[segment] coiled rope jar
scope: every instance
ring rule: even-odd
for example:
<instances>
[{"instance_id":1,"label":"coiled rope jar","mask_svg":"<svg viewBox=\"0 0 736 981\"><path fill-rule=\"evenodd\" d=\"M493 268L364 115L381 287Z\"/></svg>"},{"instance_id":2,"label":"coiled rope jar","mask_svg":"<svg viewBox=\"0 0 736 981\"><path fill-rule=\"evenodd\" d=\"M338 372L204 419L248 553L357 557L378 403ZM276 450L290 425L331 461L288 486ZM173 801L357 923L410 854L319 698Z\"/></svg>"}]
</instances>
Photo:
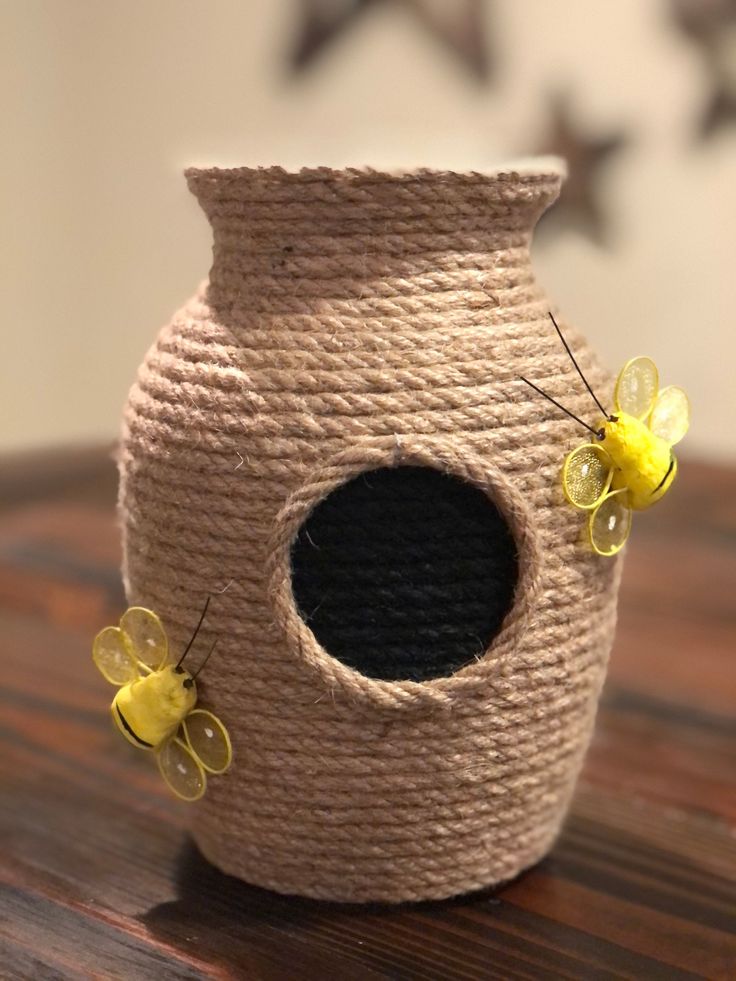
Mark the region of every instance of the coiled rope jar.
<instances>
[{"instance_id":1,"label":"coiled rope jar","mask_svg":"<svg viewBox=\"0 0 736 981\"><path fill-rule=\"evenodd\" d=\"M199 680L200 699L229 726L235 763L192 808L192 832L202 852L224 871L281 892L345 901L401 901L448 897L509 879L545 855L560 828L590 736L614 627L619 565L589 552L581 533L585 518L563 501L559 473L565 454L585 437L583 430L518 379L523 374L590 422L595 409L550 325L547 300L531 273L529 246L534 223L559 192L561 173L552 163L531 164L489 173L412 172L391 174L369 170L195 169L185 175L214 229L214 258L209 280L160 333L128 398L120 454L125 581L130 601L159 612L178 651L187 642L208 593L214 595L205 627L219 645ZM610 393L611 382L579 334L564 328L594 389Z\"/></svg>"}]
</instances>

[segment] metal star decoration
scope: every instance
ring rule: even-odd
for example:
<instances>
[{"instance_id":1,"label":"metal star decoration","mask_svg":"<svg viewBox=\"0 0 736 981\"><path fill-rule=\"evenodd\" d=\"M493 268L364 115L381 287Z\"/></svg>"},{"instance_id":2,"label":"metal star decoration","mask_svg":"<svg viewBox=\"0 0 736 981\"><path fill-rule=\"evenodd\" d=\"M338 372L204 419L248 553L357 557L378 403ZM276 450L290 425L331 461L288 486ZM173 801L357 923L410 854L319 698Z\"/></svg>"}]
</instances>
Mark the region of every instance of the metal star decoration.
<instances>
[{"instance_id":1,"label":"metal star decoration","mask_svg":"<svg viewBox=\"0 0 736 981\"><path fill-rule=\"evenodd\" d=\"M702 139L713 134L724 126L736 122L736 0L671 0L674 20L699 51L710 78L710 94L700 121L699 134Z\"/></svg>"},{"instance_id":2,"label":"metal star decoration","mask_svg":"<svg viewBox=\"0 0 736 981\"><path fill-rule=\"evenodd\" d=\"M567 161L569 177L563 187L559 201L550 214L550 221L571 227L598 244L604 244L607 238L608 212L601 202L598 181L610 160L627 144L627 138L622 132L594 135L581 128L573 119L566 99L556 95L551 102L547 134L535 149L535 153L548 154L561 157Z\"/></svg>"},{"instance_id":3,"label":"metal star decoration","mask_svg":"<svg viewBox=\"0 0 736 981\"><path fill-rule=\"evenodd\" d=\"M446 0L301 0L302 19L297 39L290 57L291 68L298 72L310 67L329 45L349 29L370 9L383 5L396 6L400 4L411 10L422 24L444 47L454 53L470 73L478 80L485 80L489 73L489 61L485 41L483 10L483 0L455 0L449 4Z\"/></svg>"}]
</instances>

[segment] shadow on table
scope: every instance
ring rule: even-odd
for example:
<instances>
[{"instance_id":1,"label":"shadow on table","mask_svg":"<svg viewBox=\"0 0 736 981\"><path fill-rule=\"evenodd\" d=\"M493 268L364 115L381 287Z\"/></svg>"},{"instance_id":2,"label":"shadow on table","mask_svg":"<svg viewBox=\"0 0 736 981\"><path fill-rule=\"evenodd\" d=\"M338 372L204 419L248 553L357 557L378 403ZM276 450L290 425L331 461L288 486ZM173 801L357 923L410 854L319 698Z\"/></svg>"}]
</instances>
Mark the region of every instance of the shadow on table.
<instances>
[{"instance_id":1,"label":"shadow on table","mask_svg":"<svg viewBox=\"0 0 736 981\"><path fill-rule=\"evenodd\" d=\"M279 960L298 972L299 977L310 976L310 968L325 970L326 965L336 966L335 958L361 962L374 969L393 965L395 977L403 977L400 967L403 955L407 967L417 963L417 946L429 948L433 945L427 933L426 915L460 906L479 905L490 907L502 905L492 889L450 900L400 905L368 904L345 904L281 895L249 884L220 872L205 859L191 840L187 840L180 851L176 874L177 900L155 906L140 918L154 935L206 963L251 964L259 953L273 965Z\"/></svg>"}]
</instances>

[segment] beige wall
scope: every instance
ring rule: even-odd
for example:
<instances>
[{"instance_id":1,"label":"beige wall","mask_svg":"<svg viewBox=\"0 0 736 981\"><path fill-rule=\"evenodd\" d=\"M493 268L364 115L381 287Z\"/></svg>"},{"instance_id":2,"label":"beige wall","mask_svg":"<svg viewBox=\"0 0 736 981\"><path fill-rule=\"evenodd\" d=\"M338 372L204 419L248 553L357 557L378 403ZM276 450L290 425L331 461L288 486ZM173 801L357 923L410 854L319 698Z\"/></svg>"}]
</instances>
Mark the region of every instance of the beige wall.
<instances>
[{"instance_id":1,"label":"beige wall","mask_svg":"<svg viewBox=\"0 0 736 981\"><path fill-rule=\"evenodd\" d=\"M570 233L539 244L535 253L539 275L568 318L578 322L614 368L637 352L654 355L666 380L683 384L695 402L690 454L736 459L733 367L736 362L736 126L701 147L689 135L705 90L699 59L664 20L664 4L639 0L568 0L562 19L559 5L536 0L497 0L488 7L489 38L497 47L498 81L485 88L476 85L418 29L409 11L385 5L366 17L296 85L281 69L297 6L286 0L0 0L0 112L2 117L0 279L3 302L0 449L105 439L115 434L121 405L137 364L156 331L207 272L210 242L206 223L187 193L179 170L189 163L363 164L485 167L528 148L543 125L548 87L566 87L576 94L581 122L602 129L626 125L638 138L608 169L602 189L614 214L615 246L603 252Z\"/></svg>"}]
</instances>

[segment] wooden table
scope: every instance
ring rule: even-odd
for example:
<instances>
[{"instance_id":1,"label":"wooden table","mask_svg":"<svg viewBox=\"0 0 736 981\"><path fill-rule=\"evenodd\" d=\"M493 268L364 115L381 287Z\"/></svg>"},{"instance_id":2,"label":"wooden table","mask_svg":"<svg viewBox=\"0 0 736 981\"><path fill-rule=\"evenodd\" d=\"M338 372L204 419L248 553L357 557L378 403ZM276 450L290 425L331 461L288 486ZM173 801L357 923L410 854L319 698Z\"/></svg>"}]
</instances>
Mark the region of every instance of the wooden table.
<instances>
[{"instance_id":1,"label":"wooden table","mask_svg":"<svg viewBox=\"0 0 736 981\"><path fill-rule=\"evenodd\" d=\"M736 472L686 464L670 497L636 522L622 589L620 625L596 734L565 830L550 857L505 888L448 902L398 908L354 908L278 896L227 877L206 865L184 833L186 807L168 797L149 761L112 732L108 715L109 689L92 668L89 642L99 626L116 621L125 604L118 573L119 545L114 519L115 474L107 455L93 451L6 462L0 470L0 739L0 873L0 976L12 978L373 978L736 978Z\"/></svg>"}]
</instances>

